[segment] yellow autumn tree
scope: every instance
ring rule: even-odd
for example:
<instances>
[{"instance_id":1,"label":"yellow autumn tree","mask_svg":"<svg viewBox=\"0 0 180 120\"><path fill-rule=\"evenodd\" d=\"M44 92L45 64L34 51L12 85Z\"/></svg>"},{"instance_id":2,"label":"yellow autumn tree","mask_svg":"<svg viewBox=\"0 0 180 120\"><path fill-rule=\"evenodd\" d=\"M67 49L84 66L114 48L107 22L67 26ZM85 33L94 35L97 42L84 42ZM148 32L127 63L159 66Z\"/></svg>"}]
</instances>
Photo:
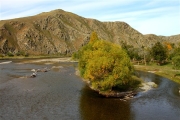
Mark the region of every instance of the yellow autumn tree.
<instances>
[{"instance_id":1,"label":"yellow autumn tree","mask_svg":"<svg viewBox=\"0 0 180 120\"><path fill-rule=\"evenodd\" d=\"M172 45L170 44L172 43L166 42L164 43L166 47L169 51L172 50Z\"/></svg>"},{"instance_id":2,"label":"yellow autumn tree","mask_svg":"<svg viewBox=\"0 0 180 120\"><path fill-rule=\"evenodd\" d=\"M97 33L94 31L91 33L90 40L90 42L95 42L93 41L99 40Z\"/></svg>"},{"instance_id":3,"label":"yellow autumn tree","mask_svg":"<svg viewBox=\"0 0 180 120\"><path fill-rule=\"evenodd\" d=\"M101 91L105 91L115 89L127 89L131 87L136 87L133 85L138 84L139 84L139 80L138 82L133 78L134 69L126 52L119 46L115 44L103 40L93 39L96 41L91 41L85 46L80 50L79 65L79 70L82 77L90 83L91 88L97 90Z\"/></svg>"}]
</instances>

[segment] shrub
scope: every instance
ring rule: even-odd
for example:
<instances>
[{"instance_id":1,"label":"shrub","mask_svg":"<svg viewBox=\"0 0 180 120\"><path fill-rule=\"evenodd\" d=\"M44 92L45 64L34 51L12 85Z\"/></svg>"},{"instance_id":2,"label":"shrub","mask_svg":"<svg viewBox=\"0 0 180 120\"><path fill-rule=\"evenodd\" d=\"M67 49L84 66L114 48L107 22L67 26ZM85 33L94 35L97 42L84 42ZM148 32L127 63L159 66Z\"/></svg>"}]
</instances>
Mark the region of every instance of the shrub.
<instances>
[{"instance_id":1,"label":"shrub","mask_svg":"<svg viewBox=\"0 0 180 120\"><path fill-rule=\"evenodd\" d=\"M16 54L16 56L25 56L25 52L23 51L18 51Z\"/></svg>"},{"instance_id":2,"label":"shrub","mask_svg":"<svg viewBox=\"0 0 180 120\"><path fill-rule=\"evenodd\" d=\"M25 53L25 55L23 56L28 57L29 55L29 53Z\"/></svg>"},{"instance_id":3,"label":"shrub","mask_svg":"<svg viewBox=\"0 0 180 120\"><path fill-rule=\"evenodd\" d=\"M174 69L180 69L180 56L176 56L172 58L173 66Z\"/></svg>"},{"instance_id":4,"label":"shrub","mask_svg":"<svg viewBox=\"0 0 180 120\"><path fill-rule=\"evenodd\" d=\"M2 54L0 54L0 58L1 56L3 59L4 55Z\"/></svg>"},{"instance_id":5,"label":"shrub","mask_svg":"<svg viewBox=\"0 0 180 120\"><path fill-rule=\"evenodd\" d=\"M15 55L13 53L9 52L6 54L10 57L13 57Z\"/></svg>"}]
</instances>

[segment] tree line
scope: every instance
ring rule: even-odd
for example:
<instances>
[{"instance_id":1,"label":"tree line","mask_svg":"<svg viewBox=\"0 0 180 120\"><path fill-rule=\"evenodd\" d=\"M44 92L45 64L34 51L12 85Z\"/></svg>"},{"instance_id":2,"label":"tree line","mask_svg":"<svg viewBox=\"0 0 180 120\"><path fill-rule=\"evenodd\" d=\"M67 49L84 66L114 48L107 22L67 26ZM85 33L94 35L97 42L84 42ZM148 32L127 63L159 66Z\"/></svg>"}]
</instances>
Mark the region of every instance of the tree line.
<instances>
[{"instance_id":1,"label":"tree line","mask_svg":"<svg viewBox=\"0 0 180 120\"><path fill-rule=\"evenodd\" d=\"M142 46L139 48L135 48L134 46L130 45L129 45L125 42L121 42L121 47L126 51L128 55L131 59L133 61L144 63L145 65L151 62L155 62L159 65L163 65L169 62L172 62L174 68L176 69L180 69L180 43L177 45L176 45L172 43L165 42L163 43L157 42L150 48L143 46Z\"/></svg>"}]
</instances>

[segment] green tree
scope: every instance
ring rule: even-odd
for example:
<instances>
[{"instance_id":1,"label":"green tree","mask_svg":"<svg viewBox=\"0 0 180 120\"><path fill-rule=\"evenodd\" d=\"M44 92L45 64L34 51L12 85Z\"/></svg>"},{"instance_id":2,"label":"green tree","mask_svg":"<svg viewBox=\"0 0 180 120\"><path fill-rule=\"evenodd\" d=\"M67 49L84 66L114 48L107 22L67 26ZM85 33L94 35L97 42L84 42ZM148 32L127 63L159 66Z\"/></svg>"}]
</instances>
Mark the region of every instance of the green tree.
<instances>
[{"instance_id":1,"label":"green tree","mask_svg":"<svg viewBox=\"0 0 180 120\"><path fill-rule=\"evenodd\" d=\"M173 66L174 69L180 69L180 55L179 55L177 56L176 56L172 58Z\"/></svg>"},{"instance_id":2,"label":"green tree","mask_svg":"<svg viewBox=\"0 0 180 120\"><path fill-rule=\"evenodd\" d=\"M157 42L151 49L151 54L155 61L156 59L159 65L160 64L161 65L162 64L165 59L166 61L167 55L167 51L165 47L159 42Z\"/></svg>"},{"instance_id":3,"label":"green tree","mask_svg":"<svg viewBox=\"0 0 180 120\"><path fill-rule=\"evenodd\" d=\"M90 82L90 85L92 89L103 91L111 90L116 88L117 89L127 89L134 86L135 83L139 84L139 80L138 82L133 78L134 69L130 61L130 59L126 52L119 46L109 42L102 40L96 40L96 41L88 43L87 45L82 48L79 52L79 68L81 76L86 80Z\"/></svg>"},{"instance_id":4,"label":"green tree","mask_svg":"<svg viewBox=\"0 0 180 120\"><path fill-rule=\"evenodd\" d=\"M126 42L122 41L121 40L121 44L120 42L122 48L124 49L130 58L131 59L139 60L140 58L139 54L138 53L138 49L134 48L134 46L130 45L129 46Z\"/></svg>"},{"instance_id":5,"label":"green tree","mask_svg":"<svg viewBox=\"0 0 180 120\"><path fill-rule=\"evenodd\" d=\"M174 69L180 69L180 44L179 42L178 46L175 47L173 53L171 54L173 66Z\"/></svg>"},{"instance_id":6,"label":"green tree","mask_svg":"<svg viewBox=\"0 0 180 120\"><path fill-rule=\"evenodd\" d=\"M179 42L178 46L175 47L173 52L171 56L173 57L178 56L180 56L180 44Z\"/></svg>"}]
</instances>

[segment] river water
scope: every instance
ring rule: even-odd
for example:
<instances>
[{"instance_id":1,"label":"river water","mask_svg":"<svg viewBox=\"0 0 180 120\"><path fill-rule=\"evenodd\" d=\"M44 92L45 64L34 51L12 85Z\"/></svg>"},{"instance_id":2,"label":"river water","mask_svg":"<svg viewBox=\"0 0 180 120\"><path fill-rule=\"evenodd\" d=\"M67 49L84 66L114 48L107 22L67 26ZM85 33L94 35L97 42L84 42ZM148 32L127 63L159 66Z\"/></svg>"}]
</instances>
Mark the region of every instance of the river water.
<instances>
[{"instance_id":1,"label":"river water","mask_svg":"<svg viewBox=\"0 0 180 120\"><path fill-rule=\"evenodd\" d=\"M145 92L141 92L134 98L128 101L123 101L117 98L104 98L88 88L81 78L75 75L75 68L77 67L77 63L73 62L68 62L50 61L48 60L41 62L32 62L32 60L14 60L8 62L0 59L0 120L180 120L180 95L178 91L180 85L174 82L162 77L149 73L137 71L137 74L143 79L148 82L155 82L158 86L158 87ZM37 77L33 78L25 78L32 73L31 69L43 69L45 66L51 70L47 72L38 72Z\"/></svg>"}]
</instances>

